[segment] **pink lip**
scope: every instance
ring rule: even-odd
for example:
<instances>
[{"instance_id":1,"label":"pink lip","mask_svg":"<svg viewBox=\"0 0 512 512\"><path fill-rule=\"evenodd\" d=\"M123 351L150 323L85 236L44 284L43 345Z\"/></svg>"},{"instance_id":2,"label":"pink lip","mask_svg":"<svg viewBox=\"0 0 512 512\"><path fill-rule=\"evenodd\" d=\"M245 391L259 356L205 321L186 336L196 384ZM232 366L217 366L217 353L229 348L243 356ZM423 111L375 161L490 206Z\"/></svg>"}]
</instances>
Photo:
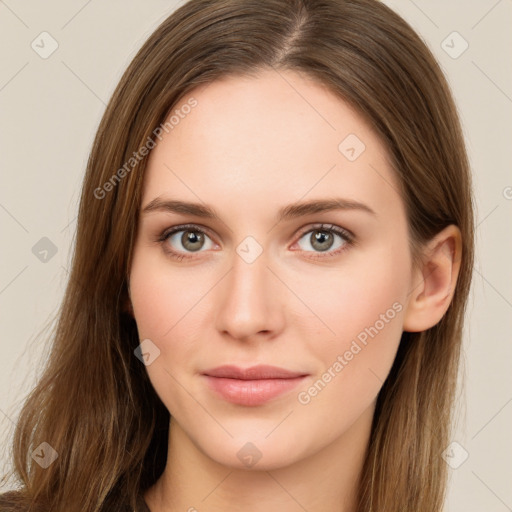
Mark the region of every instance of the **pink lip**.
<instances>
[{"instance_id":1,"label":"pink lip","mask_svg":"<svg viewBox=\"0 0 512 512\"><path fill-rule=\"evenodd\" d=\"M225 365L202 373L206 377L209 388L221 395L225 400L239 405L252 406L260 405L292 389L305 379L307 373L295 372L273 366L261 365L243 369L232 365Z\"/></svg>"}]
</instances>

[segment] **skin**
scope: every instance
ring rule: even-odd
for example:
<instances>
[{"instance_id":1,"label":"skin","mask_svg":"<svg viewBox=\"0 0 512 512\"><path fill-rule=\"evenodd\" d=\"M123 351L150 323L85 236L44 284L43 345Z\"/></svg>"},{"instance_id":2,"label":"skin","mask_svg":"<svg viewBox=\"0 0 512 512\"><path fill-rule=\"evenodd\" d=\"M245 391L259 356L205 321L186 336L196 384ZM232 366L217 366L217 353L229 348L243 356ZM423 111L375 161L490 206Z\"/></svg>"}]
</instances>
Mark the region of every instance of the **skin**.
<instances>
[{"instance_id":1,"label":"skin","mask_svg":"<svg viewBox=\"0 0 512 512\"><path fill-rule=\"evenodd\" d=\"M144 496L152 512L181 511L354 511L357 481L368 442L377 395L391 367L403 330L420 331L438 323L449 305L457 277L461 243L459 229L450 225L425 247L425 266L413 269L409 246L406 214L396 178L387 161L386 149L359 114L321 85L294 71L261 71L257 77L229 77L193 90L181 103L193 96L199 103L151 152L145 177L141 211L157 197L211 205L220 219L205 219L194 215L157 210L141 214L129 278L131 304L141 340L150 339L161 353L145 368L156 391L171 414L168 462L163 475ZM244 367L268 363L309 374L303 385L260 406L251 407L228 403L208 389L200 372L227 363ZM374 213L358 209L333 210L277 221L278 209L292 203L339 197L366 204ZM182 232L163 241L158 238L168 228L188 223L207 229L204 245L195 253L180 243ZM363 331L384 316L389 320L338 373L332 367ZM353 245L332 232L332 247L323 252L310 242L318 223L338 226L354 233ZM350 134L356 134L367 148L352 162L337 147ZM247 236L253 236L263 251L249 264L236 251ZM306 391L331 368L331 380L306 404L299 401L298 394ZM262 457L251 467L236 455L243 448ZM169 257L170 248L191 258L179 260ZM395 304L395 315L385 314Z\"/></svg>"}]
</instances>

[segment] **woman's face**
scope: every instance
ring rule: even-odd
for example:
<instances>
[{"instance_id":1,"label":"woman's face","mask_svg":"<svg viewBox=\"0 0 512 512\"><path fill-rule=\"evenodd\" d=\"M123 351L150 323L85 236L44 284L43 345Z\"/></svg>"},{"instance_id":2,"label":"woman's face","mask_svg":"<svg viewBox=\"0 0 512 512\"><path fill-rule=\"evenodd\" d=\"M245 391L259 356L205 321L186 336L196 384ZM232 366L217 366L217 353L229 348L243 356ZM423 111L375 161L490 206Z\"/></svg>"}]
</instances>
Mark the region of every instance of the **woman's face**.
<instances>
[{"instance_id":1,"label":"woman's face","mask_svg":"<svg viewBox=\"0 0 512 512\"><path fill-rule=\"evenodd\" d=\"M376 397L390 369L400 342L408 298L413 286L406 217L397 182L380 141L359 115L318 83L290 71L264 71L255 78L230 77L196 89L173 109L175 117L151 153L145 178L140 220L130 275L130 294L150 381L179 428L202 453L219 463L234 467L275 468L299 461L342 439L371 421ZM279 374L245 374L246 380L212 375L215 368L228 364L244 369L258 365L272 365L292 372L289 379L270 378Z\"/></svg>"}]
</instances>

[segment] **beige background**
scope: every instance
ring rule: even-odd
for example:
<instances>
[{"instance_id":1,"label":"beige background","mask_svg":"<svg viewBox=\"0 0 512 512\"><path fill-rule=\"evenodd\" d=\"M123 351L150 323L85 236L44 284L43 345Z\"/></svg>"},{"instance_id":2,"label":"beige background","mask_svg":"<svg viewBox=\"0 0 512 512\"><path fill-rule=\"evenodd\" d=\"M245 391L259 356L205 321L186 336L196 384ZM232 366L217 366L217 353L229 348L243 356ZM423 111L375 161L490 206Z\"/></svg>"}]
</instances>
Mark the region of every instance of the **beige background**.
<instances>
[{"instance_id":1,"label":"beige background","mask_svg":"<svg viewBox=\"0 0 512 512\"><path fill-rule=\"evenodd\" d=\"M0 0L0 32L2 63L0 68L1 152L0 224L1 228L0 310L2 330L0 368L0 460L7 469L7 445L23 398L39 374L43 345L37 335L58 307L66 282L80 185L92 139L105 106L124 68L153 29L177 6L177 2L158 0L50 0ZM463 448L470 457L456 469L451 469L448 511L512 512L512 409L511 362L512 274L510 269L512 194L511 152L512 72L512 35L511 26L512 0L491 0L390 0L385 2L407 19L426 41L439 60L451 83L461 114L474 173L477 208L477 261L465 340L465 388L461 388L458 427L454 457L460 463ZM33 50L30 43L42 45L38 36L46 30L59 46L46 60ZM44 236L51 240L58 252L43 263L31 250ZM453 58L463 49L466 41L469 46L458 58ZM45 50L51 49L49 36L45 40Z\"/></svg>"}]
</instances>

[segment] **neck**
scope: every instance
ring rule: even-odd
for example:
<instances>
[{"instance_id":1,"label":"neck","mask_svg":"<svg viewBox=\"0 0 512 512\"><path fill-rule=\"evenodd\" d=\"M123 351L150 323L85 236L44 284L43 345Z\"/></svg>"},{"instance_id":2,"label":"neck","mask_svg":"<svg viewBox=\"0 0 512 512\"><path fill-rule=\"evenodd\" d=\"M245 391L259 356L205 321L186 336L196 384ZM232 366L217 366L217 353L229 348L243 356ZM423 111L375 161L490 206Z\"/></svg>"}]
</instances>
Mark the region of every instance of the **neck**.
<instances>
[{"instance_id":1,"label":"neck","mask_svg":"<svg viewBox=\"0 0 512 512\"><path fill-rule=\"evenodd\" d=\"M172 417L170 422L167 465L159 480L145 493L145 500L152 512L186 512L213 511L232 512L243 510L254 512L267 512L274 509L283 512L296 512L306 510L310 512L355 512L358 486L370 435L374 407L373 403L343 435L310 456L299 460L289 465L269 470L245 469L224 466L213 460L197 447Z\"/></svg>"}]
</instances>

